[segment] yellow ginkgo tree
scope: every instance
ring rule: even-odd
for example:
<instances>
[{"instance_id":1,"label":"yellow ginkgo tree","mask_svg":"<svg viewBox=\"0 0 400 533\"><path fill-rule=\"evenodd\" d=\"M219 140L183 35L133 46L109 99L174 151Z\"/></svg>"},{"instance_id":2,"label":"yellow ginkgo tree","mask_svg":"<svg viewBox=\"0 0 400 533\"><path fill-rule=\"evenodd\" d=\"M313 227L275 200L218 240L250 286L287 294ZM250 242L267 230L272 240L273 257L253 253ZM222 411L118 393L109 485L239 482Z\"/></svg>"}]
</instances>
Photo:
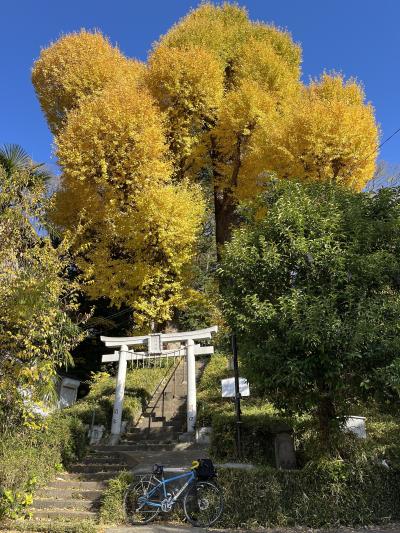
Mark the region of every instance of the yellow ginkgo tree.
<instances>
[{"instance_id":1,"label":"yellow ginkgo tree","mask_svg":"<svg viewBox=\"0 0 400 533\"><path fill-rule=\"evenodd\" d=\"M128 305L133 309L136 326L159 325L171 318L174 309L184 305L189 294L187 283L187 267L191 260L204 213L204 200L199 186L184 181L177 185L171 181L172 168L164 133L163 119L150 92L125 76L125 71L116 69L101 90L92 83L92 94L77 91L65 112L65 117L59 125L55 141L57 154L63 173L51 218L63 232L73 232L75 236L76 263L82 275L86 292L93 299L106 296L114 306ZM80 48L79 38L74 35L66 38L56 46L65 46L72 57L71 46ZM35 76L41 78L48 51L45 51L35 68ZM96 33L92 36L93 44L109 51L109 43L101 43ZM44 90L42 102L45 109L54 107L47 101L48 91ZM91 35L80 33L84 43ZM83 54L80 49L75 55Z\"/></svg>"},{"instance_id":2,"label":"yellow ginkgo tree","mask_svg":"<svg viewBox=\"0 0 400 533\"><path fill-rule=\"evenodd\" d=\"M374 172L378 134L373 108L366 102L363 90L355 80L345 81L340 74L327 75L305 87L300 79L301 50L288 33L273 26L251 21L243 8L227 3L217 6L206 3L191 12L168 31L154 46L149 58L147 78L150 89L167 116L167 131L177 176L190 176L193 180L205 175L211 178L214 195L217 243L222 244L229 238L237 201L251 198L262 190L266 178L272 174L286 179L338 181L359 190L372 178ZM192 60L196 52L199 60Z\"/></svg>"},{"instance_id":3,"label":"yellow ginkgo tree","mask_svg":"<svg viewBox=\"0 0 400 533\"><path fill-rule=\"evenodd\" d=\"M92 296L107 295L116 306L125 303L135 308L137 323L166 320L185 299L187 273L204 210L204 202L197 184L201 184L206 197L213 198L216 240L219 246L229 239L237 204L258 194L272 174L282 179L336 181L358 190L370 180L374 172L378 133L373 108L367 103L361 86L354 80L347 81L339 74L324 74L321 79L306 85L301 81L301 49L288 32L267 24L251 21L245 9L229 3L217 5L203 3L175 24L152 48L146 64L127 58L98 32L83 31L65 36L42 51L33 68L32 80L42 108L55 137L58 160L62 170L61 186L53 217L64 230L75 230L78 222L85 228L80 236L79 265L88 282L87 289Z\"/></svg>"}]
</instances>

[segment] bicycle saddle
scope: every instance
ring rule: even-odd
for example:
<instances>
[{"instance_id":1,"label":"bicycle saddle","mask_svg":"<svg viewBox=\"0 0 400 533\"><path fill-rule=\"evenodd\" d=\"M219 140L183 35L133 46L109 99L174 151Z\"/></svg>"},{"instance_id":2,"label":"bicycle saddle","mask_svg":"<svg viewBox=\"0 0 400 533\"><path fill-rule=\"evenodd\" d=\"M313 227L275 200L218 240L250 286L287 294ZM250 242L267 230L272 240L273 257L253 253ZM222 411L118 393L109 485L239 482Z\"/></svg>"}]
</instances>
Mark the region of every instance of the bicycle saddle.
<instances>
[{"instance_id":1,"label":"bicycle saddle","mask_svg":"<svg viewBox=\"0 0 400 533\"><path fill-rule=\"evenodd\" d=\"M163 474L164 466L162 465L154 464L153 467L153 471L152 471L154 475L162 476Z\"/></svg>"}]
</instances>

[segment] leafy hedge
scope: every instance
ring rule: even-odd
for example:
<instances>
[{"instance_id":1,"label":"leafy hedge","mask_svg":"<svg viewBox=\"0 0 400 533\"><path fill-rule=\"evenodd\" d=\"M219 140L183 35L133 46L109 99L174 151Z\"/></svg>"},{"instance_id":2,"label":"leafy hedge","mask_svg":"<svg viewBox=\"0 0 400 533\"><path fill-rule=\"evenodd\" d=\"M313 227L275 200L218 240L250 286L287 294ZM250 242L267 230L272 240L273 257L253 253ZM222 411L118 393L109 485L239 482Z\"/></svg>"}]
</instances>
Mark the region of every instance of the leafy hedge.
<instances>
[{"instance_id":1,"label":"leafy hedge","mask_svg":"<svg viewBox=\"0 0 400 533\"><path fill-rule=\"evenodd\" d=\"M317 463L310 463L301 471L287 471L265 468L245 472L231 469L221 470L219 481L224 490L225 500L225 510L220 526L238 527L302 525L312 527L339 525L375 524L398 520L400 516L400 471L387 469L380 465L368 464L353 464L340 461L328 461Z\"/></svg>"},{"instance_id":2,"label":"leafy hedge","mask_svg":"<svg viewBox=\"0 0 400 533\"><path fill-rule=\"evenodd\" d=\"M58 412L46 420L46 426L40 430L27 430L0 436L0 519L7 517L12 518L22 515L27 514L36 487L44 484L59 470L84 456L87 444L86 428L80 419L63 412Z\"/></svg>"},{"instance_id":3,"label":"leafy hedge","mask_svg":"<svg viewBox=\"0 0 400 533\"><path fill-rule=\"evenodd\" d=\"M400 470L387 470L382 465L363 463L356 464L334 460L309 464L305 469L297 471L284 471L266 467L248 471L233 469L219 469L218 482L224 491L225 510L216 527L239 528L252 528L274 526L299 526L318 527L343 525L347 526L376 524L400 520ZM132 477L124 473L110 482L102 503L101 517L104 523L122 523L123 519L122 504L124 491ZM174 514L174 521L180 515Z\"/></svg>"}]
</instances>

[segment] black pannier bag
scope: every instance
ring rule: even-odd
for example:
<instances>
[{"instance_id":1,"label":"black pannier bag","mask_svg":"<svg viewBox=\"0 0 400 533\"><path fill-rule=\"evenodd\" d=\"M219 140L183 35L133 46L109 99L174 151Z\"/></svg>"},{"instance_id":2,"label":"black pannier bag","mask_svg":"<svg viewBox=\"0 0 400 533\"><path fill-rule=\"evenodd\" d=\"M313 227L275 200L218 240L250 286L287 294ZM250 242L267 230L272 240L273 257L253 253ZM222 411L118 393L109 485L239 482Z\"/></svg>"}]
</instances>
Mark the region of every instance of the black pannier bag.
<instances>
[{"instance_id":1,"label":"black pannier bag","mask_svg":"<svg viewBox=\"0 0 400 533\"><path fill-rule=\"evenodd\" d=\"M211 459L198 459L199 465L196 470L197 472L197 478L200 480L208 480L213 478L216 477L216 470Z\"/></svg>"}]
</instances>

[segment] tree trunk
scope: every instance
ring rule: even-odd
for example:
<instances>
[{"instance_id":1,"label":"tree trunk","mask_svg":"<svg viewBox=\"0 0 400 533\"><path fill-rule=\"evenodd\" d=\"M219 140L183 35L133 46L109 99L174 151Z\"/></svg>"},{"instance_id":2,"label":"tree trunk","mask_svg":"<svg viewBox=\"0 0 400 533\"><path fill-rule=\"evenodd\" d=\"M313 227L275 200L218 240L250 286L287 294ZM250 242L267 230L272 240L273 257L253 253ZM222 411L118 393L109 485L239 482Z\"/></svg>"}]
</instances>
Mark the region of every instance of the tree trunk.
<instances>
[{"instance_id":1,"label":"tree trunk","mask_svg":"<svg viewBox=\"0 0 400 533\"><path fill-rule=\"evenodd\" d=\"M237 222L237 218L235 214L236 204L230 192L226 189L222 190L214 187L214 202L215 214L216 232L217 256L218 262L221 258L221 248L231 237L232 227Z\"/></svg>"},{"instance_id":2,"label":"tree trunk","mask_svg":"<svg viewBox=\"0 0 400 533\"><path fill-rule=\"evenodd\" d=\"M335 446L334 437L336 426L336 410L332 399L324 393L321 393L321 398L318 406L317 413L319 425L319 430L321 449L324 454L331 454Z\"/></svg>"}]
</instances>

